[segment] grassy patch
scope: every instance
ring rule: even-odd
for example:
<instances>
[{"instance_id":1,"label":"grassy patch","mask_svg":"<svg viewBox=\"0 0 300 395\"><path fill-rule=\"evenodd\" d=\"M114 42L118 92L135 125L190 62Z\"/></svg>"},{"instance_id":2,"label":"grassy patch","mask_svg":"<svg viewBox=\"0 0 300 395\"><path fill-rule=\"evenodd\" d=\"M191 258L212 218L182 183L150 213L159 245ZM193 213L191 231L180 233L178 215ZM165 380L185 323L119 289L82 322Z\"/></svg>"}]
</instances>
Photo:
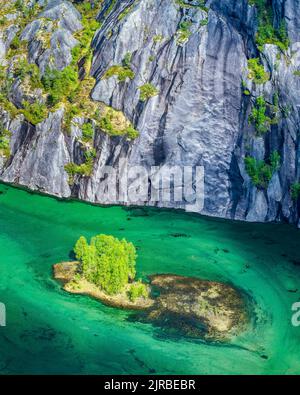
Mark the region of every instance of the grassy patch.
<instances>
[{"instance_id":1,"label":"grassy patch","mask_svg":"<svg viewBox=\"0 0 300 395\"><path fill-rule=\"evenodd\" d=\"M270 74L266 72L265 73L264 66L259 62L261 61L257 58L253 58L248 60L248 68L249 72L248 74L248 78L252 80L257 84L263 84L267 82L270 78Z\"/></svg>"},{"instance_id":2,"label":"grassy patch","mask_svg":"<svg viewBox=\"0 0 300 395\"><path fill-rule=\"evenodd\" d=\"M47 108L46 106L38 101L33 102L35 103L30 103L27 101L23 101L22 106L23 104L23 108L21 111L25 117L31 124L36 125L41 122L46 118L48 113Z\"/></svg>"},{"instance_id":3,"label":"grassy patch","mask_svg":"<svg viewBox=\"0 0 300 395\"><path fill-rule=\"evenodd\" d=\"M135 76L134 72L128 67L120 66L121 65L117 65L110 67L103 76L102 78L105 79L111 78L113 76L117 76L119 82L123 82L126 81L127 78L132 80Z\"/></svg>"},{"instance_id":4,"label":"grassy patch","mask_svg":"<svg viewBox=\"0 0 300 395\"><path fill-rule=\"evenodd\" d=\"M82 137L83 141L87 143L87 142L91 142L93 140L94 132L93 127L91 123L84 123L82 127Z\"/></svg>"},{"instance_id":5,"label":"grassy patch","mask_svg":"<svg viewBox=\"0 0 300 395\"><path fill-rule=\"evenodd\" d=\"M129 139L133 139L137 138L139 134L137 130L134 129L132 125L127 119L121 111L118 111L111 108L106 108L105 112L103 116L100 121L100 128L105 132L112 136L126 135Z\"/></svg>"},{"instance_id":6,"label":"grassy patch","mask_svg":"<svg viewBox=\"0 0 300 395\"><path fill-rule=\"evenodd\" d=\"M73 186L74 182L75 176L80 176L89 177L92 175L94 163L94 160L96 156L96 153L94 149L89 149L85 151L85 162L79 165L72 162L69 163L65 165L65 170L67 173L69 177L69 184Z\"/></svg>"},{"instance_id":7,"label":"grassy patch","mask_svg":"<svg viewBox=\"0 0 300 395\"><path fill-rule=\"evenodd\" d=\"M140 87L140 99L143 103L144 102L157 95L158 95L159 91L150 83L147 83Z\"/></svg>"}]
</instances>

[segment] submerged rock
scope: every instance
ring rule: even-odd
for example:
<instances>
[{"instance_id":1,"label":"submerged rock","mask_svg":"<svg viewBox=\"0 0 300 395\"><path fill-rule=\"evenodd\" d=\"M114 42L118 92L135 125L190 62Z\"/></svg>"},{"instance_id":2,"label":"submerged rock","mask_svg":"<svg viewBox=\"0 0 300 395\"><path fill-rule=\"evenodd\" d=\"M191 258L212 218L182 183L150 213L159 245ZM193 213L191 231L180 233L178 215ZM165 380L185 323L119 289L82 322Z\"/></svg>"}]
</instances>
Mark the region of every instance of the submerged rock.
<instances>
[{"instance_id":1,"label":"submerged rock","mask_svg":"<svg viewBox=\"0 0 300 395\"><path fill-rule=\"evenodd\" d=\"M245 329L248 321L248 316L245 301L237 290L226 284L169 274L155 275L149 277L150 282L149 286L151 291L150 297L146 298L140 297L133 302L129 300L126 289L121 294L113 295L108 295L97 287L84 279L76 277L79 262L65 262L54 265L54 278L63 282L63 289L70 293L90 296L109 306L131 310L137 310L142 311L130 318L155 325L174 334L195 338L200 338L210 341L225 341L236 335Z\"/></svg>"},{"instance_id":2,"label":"submerged rock","mask_svg":"<svg viewBox=\"0 0 300 395\"><path fill-rule=\"evenodd\" d=\"M150 277L152 291L158 294L152 307L144 315L143 320L147 321L178 334L190 337L201 338L208 340L228 340L233 336L245 329L248 319L245 301L239 292L229 285L222 283L202 280L195 278L167 274L165 275L155 275Z\"/></svg>"}]
</instances>

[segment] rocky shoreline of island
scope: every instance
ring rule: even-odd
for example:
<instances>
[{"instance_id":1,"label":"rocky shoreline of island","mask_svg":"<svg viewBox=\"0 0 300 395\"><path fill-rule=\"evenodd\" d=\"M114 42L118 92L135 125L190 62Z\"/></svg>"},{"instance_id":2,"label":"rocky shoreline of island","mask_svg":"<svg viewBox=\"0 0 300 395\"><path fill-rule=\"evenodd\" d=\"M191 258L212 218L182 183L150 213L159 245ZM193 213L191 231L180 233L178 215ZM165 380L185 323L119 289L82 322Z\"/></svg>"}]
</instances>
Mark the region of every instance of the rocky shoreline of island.
<instances>
[{"instance_id":1,"label":"rocky shoreline of island","mask_svg":"<svg viewBox=\"0 0 300 395\"><path fill-rule=\"evenodd\" d=\"M129 286L125 287L123 291L113 295L110 295L103 291L98 287L84 278L76 275L78 273L80 261L72 261L70 262L63 262L53 265L53 274L55 279L60 281L64 290L70 293L89 296L97 300L108 306L129 310L143 310L152 306L154 302L150 297L139 297L131 301L128 295L129 291ZM150 287L148 287L149 293L150 291Z\"/></svg>"},{"instance_id":2,"label":"rocky shoreline of island","mask_svg":"<svg viewBox=\"0 0 300 395\"><path fill-rule=\"evenodd\" d=\"M132 300L129 293L130 286L135 282L127 285L122 291L115 294L110 295L77 274L80 269L80 261L56 263L53 267L54 278L61 282L64 290L72 294L85 295L93 298L110 307L136 311L135 318L139 321L152 324L170 332L194 338L200 338L210 341L227 341L245 330L249 321L248 313L244 299L238 290L227 284L171 274L158 274L149 276L147 284L147 296L140 296Z\"/></svg>"}]
</instances>

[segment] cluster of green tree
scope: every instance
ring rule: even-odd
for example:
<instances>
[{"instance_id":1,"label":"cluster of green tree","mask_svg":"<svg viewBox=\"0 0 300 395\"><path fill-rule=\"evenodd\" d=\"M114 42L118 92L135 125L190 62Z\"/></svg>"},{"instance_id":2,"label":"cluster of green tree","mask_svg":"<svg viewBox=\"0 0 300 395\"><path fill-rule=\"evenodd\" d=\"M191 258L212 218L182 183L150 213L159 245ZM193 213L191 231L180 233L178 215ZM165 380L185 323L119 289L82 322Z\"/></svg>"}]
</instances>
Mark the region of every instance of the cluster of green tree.
<instances>
[{"instance_id":1,"label":"cluster of green tree","mask_svg":"<svg viewBox=\"0 0 300 395\"><path fill-rule=\"evenodd\" d=\"M111 236L101 234L92 238L89 245L85 237L80 237L75 246L74 250L76 257L80 263L80 273L86 280L101 288L105 292L110 295L117 294L124 291L125 287L130 283L132 284L129 290L129 296L131 300L135 300L138 296L147 296L147 290L145 285L140 282L133 283L136 274L136 260L137 256L135 247L132 243L128 242L124 239L120 240Z\"/></svg>"},{"instance_id":2,"label":"cluster of green tree","mask_svg":"<svg viewBox=\"0 0 300 395\"><path fill-rule=\"evenodd\" d=\"M79 88L78 70L71 66L67 66L61 71L56 70L48 67L46 71L41 80L43 85L45 89L48 94L47 99L48 103L51 107L61 102L66 98L70 102L74 101Z\"/></svg>"},{"instance_id":3,"label":"cluster of green tree","mask_svg":"<svg viewBox=\"0 0 300 395\"><path fill-rule=\"evenodd\" d=\"M92 5L90 1L86 1L76 2L75 5L82 16L82 21L83 29L78 33L76 33L76 37L79 42L79 44L73 48L72 54L73 58L73 63L76 64L81 58L86 57L87 62L91 60L92 52L91 45L90 45L95 33L100 26L99 22L95 19L98 12L99 7L103 0L94 0Z\"/></svg>"},{"instance_id":4,"label":"cluster of green tree","mask_svg":"<svg viewBox=\"0 0 300 395\"><path fill-rule=\"evenodd\" d=\"M281 159L280 155L277 151L273 151L267 163L263 160L258 160L253 157L249 156L245 157L245 167L248 174L252 181L255 186L261 189L267 189L270 181L274 173L279 170Z\"/></svg>"},{"instance_id":5,"label":"cluster of green tree","mask_svg":"<svg viewBox=\"0 0 300 395\"><path fill-rule=\"evenodd\" d=\"M22 102L23 108L21 112L29 122L35 125L41 122L46 118L48 111L47 112L47 107L42 103L38 101L34 101L33 103L23 100L25 101Z\"/></svg>"},{"instance_id":6,"label":"cluster of green tree","mask_svg":"<svg viewBox=\"0 0 300 395\"><path fill-rule=\"evenodd\" d=\"M93 139L94 135L94 131L93 127L91 123L84 123L82 127L82 140L85 142L91 142Z\"/></svg>"},{"instance_id":7,"label":"cluster of green tree","mask_svg":"<svg viewBox=\"0 0 300 395\"><path fill-rule=\"evenodd\" d=\"M128 79L132 80L133 79L135 78L135 74L131 67L131 63L132 55L129 51L122 60L122 65L114 65L109 68L105 73L102 78L105 79L111 78L113 76L117 76L119 82L124 82Z\"/></svg>"},{"instance_id":8,"label":"cluster of green tree","mask_svg":"<svg viewBox=\"0 0 300 395\"><path fill-rule=\"evenodd\" d=\"M27 59L26 58L22 58L15 64L14 69L14 75L19 78L23 83L26 78L28 78L30 83L30 87L33 89L38 88L43 88L42 82L41 81L40 72L38 66L34 63L28 63Z\"/></svg>"}]
</instances>

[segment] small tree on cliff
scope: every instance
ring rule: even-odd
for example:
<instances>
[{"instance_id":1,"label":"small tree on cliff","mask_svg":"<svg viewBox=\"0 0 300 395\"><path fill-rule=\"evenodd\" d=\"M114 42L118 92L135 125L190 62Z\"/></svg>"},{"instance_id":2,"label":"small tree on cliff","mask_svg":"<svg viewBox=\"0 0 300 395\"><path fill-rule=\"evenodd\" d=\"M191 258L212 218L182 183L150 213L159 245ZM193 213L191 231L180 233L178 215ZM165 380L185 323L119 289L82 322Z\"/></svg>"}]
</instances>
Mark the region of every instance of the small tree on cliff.
<instances>
[{"instance_id":1,"label":"small tree on cliff","mask_svg":"<svg viewBox=\"0 0 300 395\"><path fill-rule=\"evenodd\" d=\"M88 281L93 283L109 294L115 294L122 291L129 281L134 279L136 272L135 268L136 262L136 251L134 245L124 240L119 240L111 236L101 234L92 238L89 245L87 241L84 237L80 237L75 246L74 250L76 257L81 263L82 274Z\"/></svg>"}]
</instances>

